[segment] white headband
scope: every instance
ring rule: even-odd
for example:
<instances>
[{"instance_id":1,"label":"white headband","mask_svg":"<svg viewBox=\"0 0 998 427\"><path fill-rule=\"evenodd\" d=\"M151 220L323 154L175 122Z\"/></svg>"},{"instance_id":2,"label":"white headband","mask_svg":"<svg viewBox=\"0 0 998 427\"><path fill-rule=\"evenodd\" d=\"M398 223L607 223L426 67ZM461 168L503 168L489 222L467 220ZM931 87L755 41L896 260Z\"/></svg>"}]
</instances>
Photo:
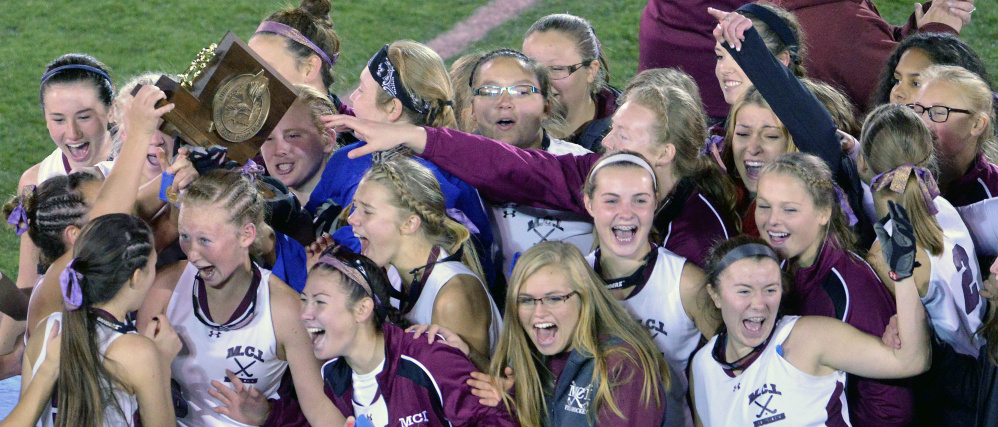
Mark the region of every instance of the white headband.
<instances>
[{"instance_id":1,"label":"white headband","mask_svg":"<svg viewBox=\"0 0 998 427\"><path fill-rule=\"evenodd\" d=\"M637 165L646 170L651 175L653 183L653 189L657 192L657 176L650 164L640 157L632 154L622 153L612 154L604 157L594 166L590 172L590 185L593 185L592 181L599 169L608 165L619 163L629 163Z\"/></svg>"}]
</instances>

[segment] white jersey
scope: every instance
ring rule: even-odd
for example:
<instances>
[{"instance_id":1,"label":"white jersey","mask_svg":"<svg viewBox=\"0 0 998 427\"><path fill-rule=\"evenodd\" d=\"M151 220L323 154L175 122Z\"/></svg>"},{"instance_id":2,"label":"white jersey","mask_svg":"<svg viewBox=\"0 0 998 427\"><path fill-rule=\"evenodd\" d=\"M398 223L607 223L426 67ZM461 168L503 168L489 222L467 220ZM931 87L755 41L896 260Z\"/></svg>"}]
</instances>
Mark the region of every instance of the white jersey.
<instances>
[{"instance_id":1,"label":"white jersey","mask_svg":"<svg viewBox=\"0 0 998 427\"><path fill-rule=\"evenodd\" d=\"M547 241L562 241L578 247L582 253L589 253L593 247L592 221L589 217L574 212L523 206L513 203L490 205L489 213L495 241L494 250L497 265L502 265L502 272L509 280L514 261L527 250L536 244ZM558 155L570 154L581 155L592 153L588 149L576 144L552 138L546 152Z\"/></svg>"},{"instance_id":2,"label":"white jersey","mask_svg":"<svg viewBox=\"0 0 998 427\"><path fill-rule=\"evenodd\" d=\"M670 366L677 372L685 373L690 355L695 351L700 340L701 333L684 308L681 295L681 275L687 260L660 246L654 267L647 281L638 293L620 302L652 335L653 340ZM586 258L591 267L595 265L595 251ZM685 374L678 377L685 387L687 382Z\"/></svg>"},{"instance_id":3,"label":"white jersey","mask_svg":"<svg viewBox=\"0 0 998 427\"><path fill-rule=\"evenodd\" d=\"M983 342L974 335L981 326L986 309L984 299L979 295L980 287L983 282L974 245L967 227L957 211L947 200L940 196L933 199L938 211L935 217L943 231L943 253L937 257L930 254L931 264L931 271L928 289L925 297L921 298L936 334L938 338L952 346L958 353L976 357Z\"/></svg>"},{"instance_id":4,"label":"white jersey","mask_svg":"<svg viewBox=\"0 0 998 427\"><path fill-rule=\"evenodd\" d=\"M998 198L989 198L976 203L956 208L968 229L975 244L975 249L980 256L987 257L991 257L998 256Z\"/></svg>"},{"instance_id":5,"label":"white jersey","mask_svg":"<svg viewBox=\"0 0 998 427\"><path fill-rule=\"evenodd\" d=\"M452 278L457 275L469 275L474 277L481 283L481 279L469 268L459 261L454 260L434 264L430 275L427 279L414 306L404 317L414 324L432 324L433 307L437 296L443 286ZM484 284L482 285L489 300L491 315L491 321L489 329L489 348L490 354L494 349L502 328L502 320L496 305ZM390 280L396 290L401 291L400 280ZM438 259L444 259L450 255L441 248ZM398 308L400 302L392 297L391 302L394 307Z\"/></svg>"},{"instance_id":6,"label":"white jersey","mask_svg":"<svg viewBox=\"0 0 998 427\"><path fill-rule=\"evenodd\" d=\"M776 323L773 336L765 349L741 374L734 376L713 358L712 351L719 336L714 337L693 357L692 368L696 412L705 427L716 426L763 426L768 424L794 426L850 425L847 405L844 390L846 375L842 370L823 376L814 376L803 372L783 358L781 346L790 334L799 316L785 316Z\"/></svg>"},{"instance_id":7,"label":"white jersey","mask_svg":"<svg viewBox=\"0 0 998 427\"><path fill-rule=\"evenodd\" d=\"M107 406L103 415L104 419L104 425L113 426L130 426L134 425L133 421L139 408L136 397L124 390L112 385L112 393L118 405L118 409L111 405ZM37 373L45 359L49 337L55 321L62 323L62 312L55 312L46 318L45 325L44 340L37 360L32 367L32 378ZM102 356L106 353L107 349L116 339L124 334L99 324L96 329L99 335L99 349ZM49 399L44 408L36 426L41 427L54 427L57 410L53 404L53 399Z\"/></svg>"},{"instance_id":8,"label":"white jersey","mask_svg":"<svg viewBox=\"0 0 998 427\"><path fill-rule=\"evenodd\" d=\"M213 379L228 385L225 369L231 370L247 386L253 387L269 399L279 398L277 391L288 364L277 357L277 341L272 317L269 286L270 271L254 265L255 273L260 277L256 295L255 305L251 308L244 325L233 329L223 330L204 323L195 311L193 298L198 287L195 280L198 270L188 263L175 289L168 306L167 315L183 343L183 348L171 364L172 377L180 386L180 392L186 403L186 416L179 410L177 414L177 424L183 426L229 426L242 424L213 411L221 403L207 392L215 388L210 383Z\"/></svg>"},{"instance_id":9,"label":"white jersey","mask_svg":"<svg viewBox=\"0 0 998 427\"><path fill-rule=\"evenodd\" d=\"M67 175L66 169L66 165L63 154L61 149L56 148L53 152L39 163L38 177L37 182L39 184L55 176L63 176ZM94 166L106 179L114 165L113 159L96 163Z\"/></svg>"}]
</instances>

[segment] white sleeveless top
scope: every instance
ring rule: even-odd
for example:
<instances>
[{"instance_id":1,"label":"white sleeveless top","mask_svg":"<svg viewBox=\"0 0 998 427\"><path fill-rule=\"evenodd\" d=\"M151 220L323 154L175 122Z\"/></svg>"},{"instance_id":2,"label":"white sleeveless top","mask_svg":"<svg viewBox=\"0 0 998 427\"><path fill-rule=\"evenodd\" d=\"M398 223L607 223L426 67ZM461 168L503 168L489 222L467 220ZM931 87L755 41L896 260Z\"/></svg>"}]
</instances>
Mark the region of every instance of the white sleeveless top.
<instances>
[{"instance_id":1,"label":"white sleeveless top","mask_svg":"<svg viewBox=\"0 0 998 427\"><path fill-rule=\"evenodd\" d=\"M490 220L494 234L497 265L502 264L502 273L509 280L514 260L536 244L547 241L562 241L577 247L584 254L590 252L593 247L592 220L588 217L574 212L523 206L512 203L503 203L489 206ZM588 154L592 152L579 145L552 138L546 151L556 155L572 154L577 155Z\"/></svg>"},{"instance_id":2,"label":"white sleeveless top","mask_svg":"<svg viewBox=\"0 0 998 427\"><path fill-rule=\"evenodd\" d=\"M122 412L112 406L107 407L104 413L104 425L113 426L133 426L133 415L138 412L139 406L135 396L112 385L112 392ZM62 312L55 312L46 318L45 325L44 339L38 359L32 367L32 378L40 368L42 363L45 359L49 337L55 321L59 321L62 326ZM96 329L100 337L99 348L103 359L108 347L119 337L124 334L99 324ZM57 411L54 404L55 394L54 392L52 398L48 401L36 426L41 427L53 427ZM123 413L126 418L121 418Z\"/></svg>"},{"instance_id":3,"label":"white sleeveless top","mask_svg":"<svg viewBox=\"0 0 998 427\"><path fill-rule=\"evenodd\" d=\"M287 362L277 358L277 341L272 320L269 286L270 271L254 265L261 278L256 294L256 301L252 316L248 323L236 329L224 330L209 326L200 320L194 311L193 296L196 284L195 280L198 270L188 263L175 289L168 306L167 314L184 346L171 364L172 377L180 386L180 392L188 407L187 415L182 417L177 413L177 424L183 426L221 426L244 425L212 410L221 403L207 392L213 388L210 381L215 380L230 386L225 370L233 371L245 386L253 387L269 399L278 398L277 390L288 366Z\"/></svg>"},{"instance_id":4,"label":"white sleeveless top","mask_svg":"<svg viewBox=\"0 0 998 427\"><path fill-rule=\"evenodd\" d=\"M732 377L711 355L718 336L713 337L694 357L692 365L696 411L704 426L763 426L768 424L794 426L850 425L844 389L846 374L841 370L825 376L814 376L801 371L782 357L780 347L790 334L799 316L785 316L777 322L772 339L756 360L738 376Z\"/></svg>"},{"instance_id":5,"label":"white sleeveless top","mask_svg":"<svg viewBox=\"0 0 998 427\"><path fill-rule=\"evenodd\" d=\"M967 227L956 209L940 195L933 200L938 210L936 218L943 231L943 252L939 257L930 255L931 261L931 270L929 286L925 297L921 299L937 336L960 353L975 357L979 356L979 350L983 342L974 333L981 327L986 308L985 300L978 294L983 282L975 248Z\"/></svg>"},{"instance_id":6,"label":"white sleeveless top","mask_svg":"<svg viewBox=\"0 0 998 427\"><path fill-rule=\"evenodd\" d=\"M56 148L53 152L39 163L38 177L37 182L39 184L53 177L67 175L62 153L61 149ZM96 163L94 167L98 169L105 179L108 176L114 164L113 159Z\"/></svg>"},{"instance_id":7,"label":"white sleeveless top","mask_svg":"<svg viewBox=\"0 0 998 427\"><path fill-rule=\"evenodd\" d=\"M648 280L638 293L625 300L619 301L639 322L649 330L658 349L662 352L665 359L675 372L685 373L689 358L696 349L700 339L701 333L684 308L681 295L681 276L686 260L663 247L659 247L656 261ZM595 251L586 258L591 267L595 265ZM678 375L685 388L687 382L686 375Z\"/></svg>"},{"instance_id":8,"label":"white sleeveless top","mask_svg":"<svg viewBox=\"0 0 998 427\"><path fill-rule=\"evenodd\" d=\"M423 287L415 304L409 313L405 314L405 318L414 324L432 324L433 305L440 290L450 279L457 275L469 275L475 277L482 286L488 298L491 312L491 320L489 330L489 349L490 355L494 350L502 328L502 320L497 307L486 287L472 270L459 261L455 260L434 264L431 273ZM401 282L397 276L391 280L392 286L401 292ZM450 255L445 250L441 249L438 259L444 259ZM398 309L400 301L392 298L390 303Z\"/></svg>"}]
</instances>

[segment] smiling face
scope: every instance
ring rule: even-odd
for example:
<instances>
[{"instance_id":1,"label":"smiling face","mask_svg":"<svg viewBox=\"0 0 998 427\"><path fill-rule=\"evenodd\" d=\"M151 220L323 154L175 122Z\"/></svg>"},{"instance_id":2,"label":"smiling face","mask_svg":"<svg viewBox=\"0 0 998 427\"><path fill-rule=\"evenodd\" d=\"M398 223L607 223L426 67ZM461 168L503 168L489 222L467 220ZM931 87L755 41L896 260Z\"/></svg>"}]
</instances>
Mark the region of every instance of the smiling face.
<instances>
[{"instance_id":1,"label":"smiling face","mask_svg":"<svg viewBox=\"0 0 998 427\"><path fill-rule=\"evenodd\" d=\"M716 58L715 71L715 75L721 88L726 102L731 106L736 103L752 85L749 79L738 64L720 44L716 43L714 49Z\"/></svg>"},{"instance_id":2,"label":"smiling face","mask_svg":"<svg viewBox=\"0 0 998 427\"><path fill-rule=\"evenodd\" d=\"M736 168L746 188L751 192L757 192L759 176L763 167L774 161L778 156L787 152L790 142L782 124L771 110L754 104L744 105L738 112L733 124L734 128L732 144L732 151Z\"/></svg>"},{"instance_id":3,"label":"smiling face","mask_svg":"<svg viewBox=\"0 0 998 427\"><path fill-rule=\"evenodd\" d=\"M353 228L354 235L360 240L363 254L382 267L387 266L394 257L401 237L402 213L400 209L394 206L391 202L394 198L392 193L380 183L365 179L360 182L355 193L353 201L354 207L347 221Z\"/></svg>"},{"instance_id":4,"label":"smiling face","mask_svg":"<svg viewBox=\"0 0 998 427\"><path fill-rule=\"evenodd\" d=\"M541 32L534 32L524 39L522 46L523 53L545 67L565 67L578 64L584 61L576 46L576 42L561 31L552 30ZM599 65L598 61L594 61L587 67L583 67L565 78L551 81L554 97L560 101L570 111L583 105L590 96L590 87L595 81Z\"/></svg>"},{"instance_id":5,"label":"smiling face","mask_svg":"<svg viewBox=\"0 0 998 427\"><path fill-rule=\"evenodd\" d=\"M634 102L626 102L619 107L611 118L612 126L610 131L603 140L602 144L608 151L623 150L628 150L637 152L648 159L655 159L659 153L655 146L653 126L656 120L656 114L650 109Z\"/></svg>"},{"instance_id":6,"label":"smiling face","mask_svg":"<svg viewBox=\"0 0 998 427\"><path fill-rule=\"evenodd\" d=\"M238 227L229 221L230 214L220 204L208 205L196 203L181 203L178 222L179 240L181 247L188 258L188 262L198 268L200 276L207 286L220 287L226 284L236 270L249 265L249 248L255 237L256 227L250 223Z\"/></svg>"},{"instance_id":7,"label":"smiling face","mask_svg":"<svg viewBox=\"0 0 998 427\"><path fill-rule=\"evenodd\" d=\"M769 335L775 324L782 295L781 271L777 262L770 258L757 258L743 258L733 263L718 275L718 283L708 286L709 293L715 305L719 309L728 334L728 349L729 360L734 360L749 353L754 348L762 344Z\"/></svg>"},{"instance_id":8,"label":"smiling face","mask_svg":"<svg viewBox=\"0 0 998 427\"><path fill-rule=\"evenodd\" d=\"M579 320L581 309L580 295L573 295L562 302L551 305L536 303L532 308L518 302L517 314L520 324L531 341L541 354L550 356L570 350ZM523 280L517 294L518 298L529 298L538 299L550 296L564 296L573 292L561 270L554 266L550 265L538 269L535 273Z\"/></svg>"},{"instance_id":9,"label":"smiling face","mask_svg":"<svg viewBox=\"0 0 998 427\"><path fill-rule=\"evenodd\" d=\"M58 83L49 85L44 91L43 100L45 119L50 136L69 161L72 169L92 166L108 158L110 146L107 128L109 117L109 110L99 99L97 88L90 83L81 82L77 83Z\"/></svg>"},{"instance_id":10,"label":"smiling face","mask_svg":"<svg viewBox=\"0 0 998 427\"><path fill-rule=\"evenodd\" d=\"M981 131L975 131L974 126L978 119L978 115L955 112L950 112L948 119L945 123L937 123L928 119L928 112L924 112L920 117L928 128L932 136L934 145L938 151L937 156L944 175L962 176L973 160L978 150L978 141ZM938 106L944 106L957 109L972 110L970 104L961 96L959 88L944 80L937 79L927 83L917 94L915 102L925 107Z\"/></svg>"},{"instance_id":11,"label":"smiling face","mask_svg":"<svg viewBox=\"0 0 998 427\"><path fill-rule=\"evenodd\" d=\"M522 148L540 148L543 135L542 122L547 116L547 103L541 93L533 93L519 96L515 98L504 92L500 97L494 98L483 96L472 96L472 113L477 124L477 129L482 136ZM536 87L540 86L535 74L527 69L519 60L509 57L498 57L480 66L473 87L491 86L506 87L517 85L530 85Z\"/></svg>"},{"instance_id":12,"label":"smiling face","mask_svg":"<svg viewBox=\"0 0 998 427\"><path fill-rule=\"evenodd\" d=\"M321 360L326 360L347 355L363 325L355 319L354 307L350 306L348 293L344 291L345 279L343 275L316 268L309 273L308 279L301 295L300 319L310 336L315 357Z\"/></svg>"},{"instance_id":13,"label":"smiling face","mask_svg":"<svg viewBox=\"0 0 998 427\"><path fill-rule=\"evenodd\" d=\"M599 240L601 250L621 258L638 261L646 254L649 247L649 235L657 204L651 175L645 170L635 165L612 164L600 168L594 178L595 186L592 197L585 196L586 207L593 219Z\"/></svg>"},{"instance_id":14,"label":"smiling face","mask_svg":"<svg viewBox=\"0 0 998 427\"><path fill-rule=\"evenodd\" d=\"M762 176L759 183L755 216L761 237L786 259L799 257L798 263L805 268L812 264L823 241L824 234L831 217L831 207L820 208L816 207L805 183L797 177L785 173L769 172Z\"/></svg>"},{"instance_id":15,"label":"smiling face","mask_svg":"<svg viewBox=\"0 0 998 427\"><path fill-rule=\"evenodd\" d=\"M893 76L895 83L890 92L890 102L898 104L909 104L914 102L915 96L922 86L921 72L933 64L932 60L924 50L916 48L910 48L902 54L894 71Z\"/></svg>"},{"instance_id":16,"label":"smiling face","mask_svg":"<svg viewBox=\"0 0 998 427\"><path fill-rule=\"evenodd\" d=\"M294 191L309 195L321 177L321 172L334 148L334 143L331 137L317 129L312 117L312 112L304 102L296 100L260 148L268 170L271 174Z\"/></svg>"}]
</instances>

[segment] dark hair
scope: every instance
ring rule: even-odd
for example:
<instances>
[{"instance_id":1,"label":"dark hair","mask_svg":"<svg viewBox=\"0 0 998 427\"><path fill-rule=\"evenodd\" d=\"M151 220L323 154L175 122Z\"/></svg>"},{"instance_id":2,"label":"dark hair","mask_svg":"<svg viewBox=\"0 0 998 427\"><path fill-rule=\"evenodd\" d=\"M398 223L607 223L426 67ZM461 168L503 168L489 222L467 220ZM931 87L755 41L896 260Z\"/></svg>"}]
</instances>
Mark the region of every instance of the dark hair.
<instances>
[{"instance_id":1,"label":"dark hair","mask_svg":"<svg viewBox=\"0 0 998 427\"><path fill-rule=\"evenodd\" d=\"M769 244L761 238L744 235L739 235L717 243L711 250L707 259L704 272L706 276L706 282L709 287L716 292L720 275L724 270L720 269L721 260L730 252L739 247L748 244L760 244L769 247ZM716 317L718 329L715 333L720 333L725 326L720 312L713 304L709 297L705 301L705 306L701 308L709 314ZM786 271L781 268L780 273L781 286L785 296L790 290L791 277ZM743 258L757 260L772 259L763 255L756 255Z\"/></svg>"},{"instance_id":2,"label":"dark hair","mask_svg":"<svg viewBox=\"0 0 998 427\"><path fill-rule=\"evenodd\" d=\"M586 19L571 14L552 14L544 17L534 23L527 31L524 36L525 39L535 32L557 31L576 41L576 50L582 58L584 65L588 66L593 61L600 62L600 68L593 83L590 88L590 93L594 95L599 93L609 85L610 77L610 69L608 61L592 26Z\"/></svg>"},{"instance_id":3,"label":"dark hair","mask_svg":"<svg viewBox=\"0 0 998 427\"><path fill-rule=\"evenodd\" d=\"M891 91L897 82L894 78L894 73L901 58L906 51L912 48L916 48L925 52L935 65L953 65L960 66L981 77L993 91L994 85L986 69L985 63L968 44L955 35L944 33L915 33L898 44L891 55L887 58L886 63L871 99L873 106L890 102Z\"/></svg>"},{"instance_id":4,"label":"dark hair","mask_svg":"<svg viewBox=\"0 0 998 427\"><path fill-rule=\"evenodd\" d=\"M749 12L743 11L737 11L752 21L753 25L763 40L767 48L774 57L786 51L790 57L790 63L788 67L797 77L805 77L806 72L803 66L807 53L803 30L795 15L791 12L781 7L771 3L759 2L757 5L768 10L784 21L793 33L798 43L794 46L788 46L771 27L761 19Z\"/></svg>"},{"instance_id":5,"label":"dark hair","mask_svg":"<svg viewBox=\"0 0 998 427\"><path fill-rule=\"evenodd\" d=\"M370 286L373 295L368 293L361 284L357 282L331 265L320 261L313 266L309 274L319 271L331 274L337 274L343 278L341 289L348 294L347 306L352 307L358 302L366 298L372 298L375 306L374 313L374 325L380 331L385 321L403 329L407 328L412 324L398 310L390 304L390 290L393 289L385 271L367 257L353 252L342 246L335 246L325 252L322 256L333 256L351 268L356 268L367 281Z\"/></svg>"},{"instance_id":6,"label":"dark hair","mask_svg":"<svg viewBox=\"0 0 998 427\"><path fill-rule=\"evenodd\" d=\"M523 68L534 75L538 81L540 91L545 100L552 99L553 96L550 91L550 78L546 68L541 66L535 61L517 50L503 48L491 51L485 54L476 62L469 75L468 85L474 89L475 83L481 67L495 59L500 58L509 58L517 60L522 64Z\"/></svg>"},{"instance_id":7,"label":"dark hair","mask_svg":"<svg viewBox=\"0 0 998 427\"><path fill-rule=\"evenodd\" d=\"M329 0L302 0L298 7L289 6L272 14L264 20L280 23L293 28L318 47L332 60L340 51L340 40L337 34L333 29L333 24L329 16L331 6ZM292 39L286 38L286 48L294 54L300 67L315 52L307 46ZM328 89L335 81L335 76L332 65L322 61L321 72L324 86Z\"/></svg>"},{"instance_id":8,"label":"dark hair","mask_svg":"<svg viewBox=\"0 0 998 427\"><path fill-rule=\"evenodd\" d=\"M125 420L131 419L131 414L125 414L115 398L111 387L124 388L120 379L114 376L104 365L104 356L100 350L100 334L96 331L98 314L90 307L112 300L137 271L146 268L153 253L151 228L140 219L131 215L118 213L98 217L85 226L74 248L73 268L80 276L79 283L83 298L79 309L64 312L61 338L62 358L59 369L57 426L100 426L105 424L104 416L107 406L116 409Z\"/></svg>"},{"instance_id":9,"label":"dark hair","mask_svg":"<svg viewBox=\"0 0 998 427\"><path fill-rule=\"evenodd\" d=\"M44 94L47 88L55 84L69 84L81 82L91 83L97 91L99 99L105 107L110 108L115 95L114 86L108 78L94 71L78 68L71 68L62 70L50 76L41 84L39 94L40 105L44 110ZM47 74L57 68L69 65L82 65L98 69L110 77L110 71L107 66L92 56L78 53L71 53L60 56L47 65L43 74Z\"/></svg>"},{"instance_id":10,"label":"dark hair","mask_svg":"<svg viewBox=\"0 0 998 427\"><path fill-rule=\"evenodd\" d=\"M27 218L28 234L31 240L40 250L39 264L42 269L46 269L56 259L66 253L67 249L61 234L67 226L74 225L82 228L85 224L86 216L90 209L80 187L84 184L102 179L91 169L85 169L66 175L53 177L43 182L32 191L25 191L23 197L23 208ZM8 217L22 200L22 196L14 196L3 206L3 216Z\"/></svg>"}]
</instances>

